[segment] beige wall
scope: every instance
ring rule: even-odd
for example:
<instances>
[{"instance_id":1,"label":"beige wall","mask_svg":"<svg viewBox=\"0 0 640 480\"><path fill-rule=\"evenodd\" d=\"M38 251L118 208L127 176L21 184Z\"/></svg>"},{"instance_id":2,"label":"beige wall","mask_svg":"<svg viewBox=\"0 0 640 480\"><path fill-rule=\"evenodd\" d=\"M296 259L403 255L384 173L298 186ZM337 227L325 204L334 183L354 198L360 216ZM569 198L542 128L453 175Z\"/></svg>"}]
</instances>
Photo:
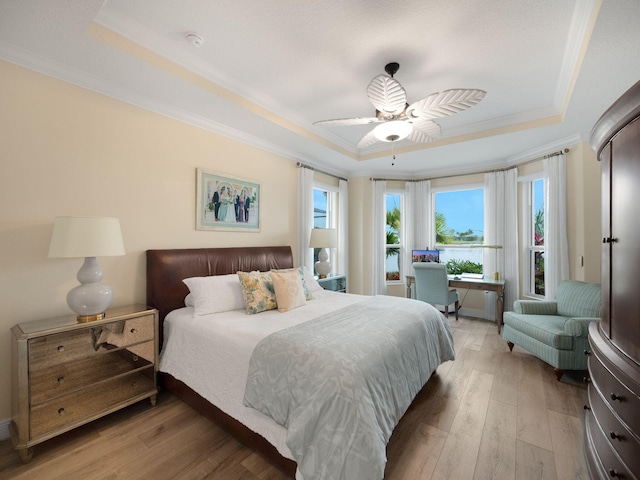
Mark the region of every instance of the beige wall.
<instances>
[{"instance_id":1,"label":"beige wall","mask_svg":"<svg viewBox=\"0 0 640 480\"><path fill-rule=\"evenodd\" d=\"M10 417L10 328L16 323L70 313L65 301L66 294L76 283L75 276L83 259L47 259L47 251L54 218L61 215L98 215L120 217L127 255L99 259L107 283L115 289L115 306L144 301L146 287L144 253L145 249L245 245L296 245L296 168L294 162L209 132L36 73L8 63L0 62L0 215L0 409L0 423ZM195 231L195 172L197 167L259 181L262 186L262 229L259 234ZM572 257L583 251L586 265L577 271L572 263L572 278L599 281L599 166L587 146L577 146L570 153L570 246ZM349 288L352 293L371 294L372 185L368 178L362 177L349 180ZM470 292L464 306L482 309L481 292ZM404 285L400 285L389 293L404 296ZM446 182L468 182L470 177ZM328 179L316 175L317 180L331 183Z\"/></svg>"},{"instance_id":2,"label":"beige wall","mask_svg":"<svg viewBox=\"0 0 640 480\"><path fill-rule=\"evenodd\" d=\"M120 218L126 251L126 256L99 258L105 282L114 288L114 306L145 301L146 285L144 251L151 248L164 248L251 245L295 245L296 166L294 162L192 126L147 111L7 63L0 62L0 188L2 195L0 215L0 423L10 417L10 328L16 323L70 313L65 300L66 294L76 283L75 277L83 259L47 259L47 253L54 217L64 215L114 216ZM195 231L195 180L197 167L259 181L262 188L262 228L260 233Z\"/></svg>"}]
</instances>

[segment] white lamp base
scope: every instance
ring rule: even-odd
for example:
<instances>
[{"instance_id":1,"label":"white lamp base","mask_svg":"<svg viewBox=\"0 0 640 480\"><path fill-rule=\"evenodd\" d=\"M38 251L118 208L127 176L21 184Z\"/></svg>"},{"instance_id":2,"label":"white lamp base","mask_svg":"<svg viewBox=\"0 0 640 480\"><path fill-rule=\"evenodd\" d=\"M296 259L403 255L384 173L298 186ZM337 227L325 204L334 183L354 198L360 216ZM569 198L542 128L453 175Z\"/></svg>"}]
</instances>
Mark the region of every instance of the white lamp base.
<instances>
[{"instance_id":1,"label":"white lamp base","mask_svg":"<svg viewBox=\"0 0 640 480\"><path fill-rule=\"evenodd\" d=\"M84 262L77 275L77 278L80 284L69 291L67 295L67 302L72 311L78 314L78 321L83 322L101 319L104 317L104 313L111 304L113 300L113 292L110 286L101 283L103 274L97 262L96 257L86 257Z\"/></svg>"},{"instance_id":2,"label":"white lamp base","mask_svg":"<svg viewBox=\"0 0 640 480\"><path fill-rule=\"evenodd\" d=\"M328 261L329 256L326 248L321 248L318 254L318 262L315 263L315 269L318 274L320 278L326 278L331 271L331 265Z\"/></svg>"}]
</instances>

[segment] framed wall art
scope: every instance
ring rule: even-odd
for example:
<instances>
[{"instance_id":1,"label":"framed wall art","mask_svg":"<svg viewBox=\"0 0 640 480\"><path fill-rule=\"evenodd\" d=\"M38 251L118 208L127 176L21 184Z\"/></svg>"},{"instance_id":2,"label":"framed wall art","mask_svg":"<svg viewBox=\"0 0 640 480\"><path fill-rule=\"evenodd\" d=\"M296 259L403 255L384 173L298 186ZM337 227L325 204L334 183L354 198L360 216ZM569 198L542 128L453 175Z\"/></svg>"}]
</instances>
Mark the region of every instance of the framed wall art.
<instances>
[{"instance_id":1,"label":"framed wall art","mask_svg":"<svg viewBox=\"0 0 640 480\"><path fill-rule=\"evenodd\" d=\"M238 178L234 176L217 173L209 173L197 168L196 190L197 194L196 209L196 230L203 230L242 231L255 232L260 232L260 185L252 181Z\"/></svg>"}]
</instances>

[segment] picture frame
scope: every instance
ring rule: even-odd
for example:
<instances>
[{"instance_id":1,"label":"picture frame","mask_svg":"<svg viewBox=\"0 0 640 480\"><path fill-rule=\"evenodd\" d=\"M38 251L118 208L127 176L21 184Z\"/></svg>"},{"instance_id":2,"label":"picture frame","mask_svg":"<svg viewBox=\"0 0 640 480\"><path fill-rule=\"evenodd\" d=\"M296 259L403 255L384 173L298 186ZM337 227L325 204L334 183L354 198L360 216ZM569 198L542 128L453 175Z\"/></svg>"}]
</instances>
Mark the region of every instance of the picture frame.
<instances>
[{"instance_id":1,"label":"picture frame","mask_svg":"<svg viewBox=\"0 0 640 480\"><path fill-rule=\"evenodd\" d=\"M196 175L196 230L204 230L260 232L260 214L261 186L257 182L222 173L208 172L198 168Z\"/></svg>"}]
</instances>

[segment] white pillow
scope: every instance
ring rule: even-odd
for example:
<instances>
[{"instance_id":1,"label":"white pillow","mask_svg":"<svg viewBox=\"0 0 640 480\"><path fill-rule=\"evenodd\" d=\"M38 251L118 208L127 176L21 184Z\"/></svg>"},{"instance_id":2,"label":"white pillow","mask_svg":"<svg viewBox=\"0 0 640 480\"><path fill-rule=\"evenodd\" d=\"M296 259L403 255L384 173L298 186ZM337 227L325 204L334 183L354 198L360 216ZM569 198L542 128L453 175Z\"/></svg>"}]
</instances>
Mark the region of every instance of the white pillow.
<instances>
[{"instance_id":1,"label":"white pillow","mask_svg":"<svg viewBox=\"0 0 640 480\"><path fill-rule=\"evenodd\" d=\"M196 316L218 313L235 310L240 310L245 308L245 303L240 282L236 274L201 277L194 277L183 279L183 281L188 287L193 297L194 308Z\"/></svg>"},{"instance_id":2,"label":"white pillow","mask_svg":"<svg viewBox=\"0 0 640 480\"><path fill-rule=\"evenodd\" d=\"M193 294L191 293L189 293L185 298L184 302L186 307L194 307L194 303Z\"/></svg>"},{"instance_id":3,"label":"white pillow","mask_svg":"<svg viewBox=\"0 0 640 480\"><path fill-rule=\"evenodd\" d=\"M304 275L304 279L307 287L311 293L323 290L323 288L319 284L307 266L303 266Z\"/></svg>"},{"instance_id":4,"label":"white pillow","mask_svg":"<svg viewBox=\"0 0 640 480\"><path fill-rule=\"evenodd\" d=\"M275 293L278 311L285 312L301 306L305 305L306 301L302 277L298 270L292 269L288 271L278 271L272 270L270 274Z\"/></svg>"}]
</instances>

